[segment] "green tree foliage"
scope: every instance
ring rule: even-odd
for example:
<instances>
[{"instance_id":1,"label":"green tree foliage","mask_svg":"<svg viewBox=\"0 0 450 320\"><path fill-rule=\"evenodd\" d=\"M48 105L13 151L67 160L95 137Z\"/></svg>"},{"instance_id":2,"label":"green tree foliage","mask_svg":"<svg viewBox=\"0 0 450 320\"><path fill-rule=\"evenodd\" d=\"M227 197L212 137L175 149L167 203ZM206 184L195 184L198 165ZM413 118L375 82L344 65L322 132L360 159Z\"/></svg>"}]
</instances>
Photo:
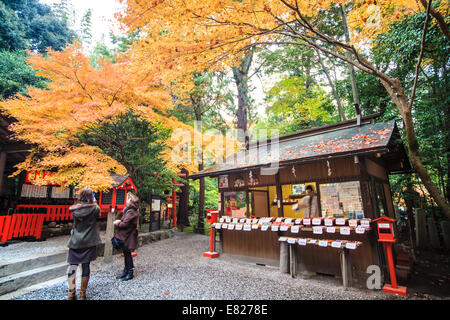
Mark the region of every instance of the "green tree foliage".
<instances>
[{"instance_id":1,"label":"green tree foliage","mask_svg":"<svg viewBox=\"0 0 450 320\"><path fill-rule=\"evenodd\" d=\"M19 18L15 13L15 12L8 7L0 0L0 48L4 50L12 51L17 50L22 50L26 48L27 42L25 36L25 32L23 29L23 25Z\"/></svg>"},{"instance_id":2,"label":"green tree foliage","mask_svg":"<svg viewBox=\"0 0 450 320\"><path fill-rule=\"evenodd\" d=\"M198 227L199 223L198 222L199 198L200 188L199 181L195 180L190 182L189 206L189 210L190 220L194 226L194 230ZM218 209L218 183L216 178L205 177L205 191L204 206L205 210L208 209ZM202 217L205 219L205 216Z\"/></svg>"},{"instance_id":3,"label":"green tree foliage","mask_svg":"<svg viewBox=\"0 0 450 320\"><path fill-rule=\"evenodd\" d=\"M162 154L167 148L166 142L170 136L170 131L164 127L161 123L150 123L133 114L132 112L128 112L117 117L112 118L110 122L101 126L91 128L81 134L81 141L88 144L97 146L109 156L123 164L134 181L137 185L140 197L144 200L148 200L150 194L162 194L167 187L163 182L169 182L174 175L170 171L165 168L166 162L162 157ZM152 176L153 172L158 172L158 176Z\"/></svg>"},{"instance_id":4,"label":"green tree foliage","mask_svg":"<svg viewBox=\"0 0 450 320\"><path fill-rule=\"evenodd\" d=\"M82 18L80 24L80 34L79 36L82 43L87 45L88 46L91 44L92 40L92 34L91 30L92 24L92 9L89 8L85 13Z\"/></svg>"},{"instance_id":5,"label":"green tree foliage","mask_svg":"<svg viewBox=\"0 0 450 320\"><path fill-rule=\"evenodd\" d=\"M5 100L13 96L17 93L26 94L29 86L44 88L46 82L43 78L36 76L35 70L29 67L25 59L25 51L6 51L2 50L0 53L0 100Z\"/></svg>"},{"instance_id":6,"label":"green tree foliage","mask_svg":"<svg viewBox=\"0 0 450 320\"><path fill-rule=\"evenodd\" d=\"M214 74L210 73L198 74L193 75L195 85L185 98L174 97L175 103L174 108L170 113L183 122L193 126L196 120L201 120L202 124L203 130L214 129L219 129L224 135L228 127L224 115L233 108L233 96L230 90L230 79L227 79L225 75L221 73Z\"/></svg>"},{"instance_id":7,"label":"green tree foliage","mask_svg":"<svg viewBox=\"0 0 450 320\"><path fill-rule=\"evenodd\" d=\"M261 119L255 128L277 128L281 134L288 133L332 122L339 121L338 109L332 101L332 96L323 89L331 84L323 79L323 67L327 68L325 72L334 74L339 65L331 65L323 54L320 58L313 49L295 45L287 45L275 49L262 51L259 55L263 61L263 73L270 77L282 77L266 94L266 119Z\"/></svg>"},{"instance_id":8,"label":"green tree foliage","mask_svg":"<svg viewBox=\"0 0 450 320\"><path fill-rule=\"evenodd\" d=\"M269 116L268 121L270 128L275 128L279 130L280 134L284 134L293 132L312 127L318 126L329 123L333 120L331 115L335 108L332 104L328 95L325 91L315 84L306 85L307 80L298 76L291 76L278 82L270 89L266 98L268 105L266 112Z\"/></svg>"},{"instance_id":9,"label":"green tree foliage","mask_svg":"<svg viewBox=\"0 0 450 320\"><path fill-rule=\"evenodd\" d=\"M9 10L15 14L19 22L17 28L23 31L23 37L27 42L26 48L41 53L45 53L47 48L50 47L55 50L62 50L67 44L72 42L76 35L73 31L69 29L65 21L58 18L48 5L40 3L38 0L15 0L11 1L1 1ZM15 47L8 50L25 49L22 47Z\"/></svg>"},{"instance_id":10,"label":"green tree foliage","mask_svg":"<svg viewBox=\"0 0 450 320\"><path fill-rule=\"evenodd\" d=\"M99 59L108 60L112 62L116 62L116 57L113 51L106 45L102 42L98 42L95 46L90 54L91 63L90 63L93 67L98 68L100 68Z\"/></svg>"},{"instance_id":11,"label":"green tree foliage","mask_svg":"<svg viewBox=\"0 0 450 320\"><path fill-rule=\"evenodd\" d=\"M74 39L75 33L68 28L65 22L60 19L54 14L49 6L40 3L36 0L12 0L4 1L0 0L0 99L7 99L13 96L17 93L26 94L28 88L31 86L42 88L45 86L45 80L35 75L35 71L26 64L26 50L36 51L40 53L45 53L46 49L50 47L55 50L60 50L64 48L66 44Z\"/></svg>"},{"instance_id":12,"label":"green tree foliage","mask_svg":"<svg viewBox=\"0 0 450 320\"><path fill-rule=\"evenodd\" d=\"M419 145L422 160L430 174L433 181L439 188L443 196L448 201L450 194L449 175L450 153L450 136L448 128L450 128L450 83L448 70L450 66L450 44L437 25L433 24L429 27L425 41L425 48L423 61L419 76L415 100L412 112L416 125L415 130ZM392 25L389 31L378 36L375 42L371 53L377 66L392 77L399 78L406 89L411 90L414 80L415 66L420 49L420 44L417 40L421 35L426 13L419 13ZM379 82L373 76L360 72L356 72L361 103L364 111L368 113L381 111L383 120L398 119L399 127L402 128L401 118L397 109ZM421 190L420 180L410 175L408 178L394 177L394 181L391 185L396 193L404 193L408 180L416 189ZM343 81L338 83L339 91L342 96L347 97L351 96L351 89L349 84ZM424 196L425 201L431 200Z\"/></svg>"}]
</instances>

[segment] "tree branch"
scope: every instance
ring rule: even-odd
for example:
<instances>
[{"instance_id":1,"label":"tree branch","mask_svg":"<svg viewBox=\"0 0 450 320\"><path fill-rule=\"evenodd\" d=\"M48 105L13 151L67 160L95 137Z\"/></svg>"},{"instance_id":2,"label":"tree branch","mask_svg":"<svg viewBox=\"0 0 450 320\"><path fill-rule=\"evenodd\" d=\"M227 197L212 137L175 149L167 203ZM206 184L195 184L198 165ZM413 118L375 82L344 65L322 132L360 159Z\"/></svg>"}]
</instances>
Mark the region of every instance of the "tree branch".
<instances>
[{"instance_id":1,"label":"tree branch","mask_svg":"<svg viewBox=\"0 0 450 320\"><path fill-rule=\"evenodd\" d=\"M443 16L442 17L441 13L435 10L431 7L430 7L429 11L431 14L436 20L442 32L449 41L450 41L450 32L448 27ZM429 2L428 4L426 0L420 0L420 1L424 8L427 8L427 12L428 12Z\"/></svg>"},{"instance_id":2,"label":"tree branch","mask_svg":"<svg viewBox=\"0 0 450 320\"><path fill-rule=\"evenodd\" d=\"M421 41L421 48L416 66L415 76L414 80L414 84L412 90L411 98L409 104L409 109L411 109L415 96L420 68L421 63L423 56L425 44L425 40L427 29L429 19L432 0L429 0L427 8L426 17L424 24Z\"/></svg>"}]
</instances>

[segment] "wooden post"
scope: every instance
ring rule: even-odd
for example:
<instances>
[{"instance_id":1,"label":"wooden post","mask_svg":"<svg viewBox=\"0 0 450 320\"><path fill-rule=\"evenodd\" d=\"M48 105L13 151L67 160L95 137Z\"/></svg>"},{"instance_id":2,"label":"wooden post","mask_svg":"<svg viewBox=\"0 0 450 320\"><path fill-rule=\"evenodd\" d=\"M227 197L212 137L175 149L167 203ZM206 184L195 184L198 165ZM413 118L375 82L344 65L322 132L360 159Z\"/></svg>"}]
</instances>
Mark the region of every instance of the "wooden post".
<instances>
[{"instance_id":1,"label":"wooden post","mask_svg":"<svg viewBox=\"0 0 450 320\"><path fill-rule=\"evenodd\" d=\"M278 213L278 217L284 217L283 202L282 192L282 188L280 182L280 180L279 171L278 171L275 176L276 184L277 203Z\"/></svg>"},{"instance_id":2,"label":"wooden post","mask_svg":"<svg viewBox=\"0 0 450 320\"><path fill-rule=\"evenodd\" d=\"M185 226L189 226L190 225L188 217L189 195L189 180L186 178L186 183L181 188L181 192L179 204L179 209L178 217L179 215L178 224L179 226L181 231L183 232ZM185 177L188 177L189 173L186 169L182 168L181 173L185 175Z\"/></svg>"},{"instance_id":3,"label":"wooden post","mask_svg":"<svg viewBox=\"0 0 450 320\"><path fill-rule=\"evenodd\" d=\"M280 242L280 272L283 273L288 273L290 272L289 259L289 245L287 242L283 241L284 242Z\"/></svg>"},{"instance_id":4,"label":"wooden post","mask_svg":"<svg viewBox=\"0 0 450 320\"><path fill-rule=\"evenodd\" d=\"M289 244L289 251L290 269L290 273L292 278L296 278L297 273L296 266L297 266L296 255L295 245Z\"/></svg>"},{"instance_id":5,"label":"wooden post","mask_svg":"<svg viewBox=\"0 0 450 320\"><path fill-rule=\"evenodd\" d=\"M413 204L412 193L413 195L411 178L408 175L407 182L407 187L405 200L406 204L407 222L409 237L410 243L411 249L412 247L411 254L412 258L415 263L417 261L416 254L416 244L414 228L414 223Z\"/></svg>"},{"instance_id":6,"label":"wooden post","mask_svg":"<svg viewBox=\"0 0 450 320\"><path fill-rule=\"evenodd\" d=\"M429 247L433 249L440 249L440 241L437 226L433 217L427 217L426 221L429 238L427 242Z\"/></svg>"},{"instance_id":7,"label":"wooden post","mask_svg":"<svg viewBox=\"0 0 450 320\"><path fill-rule=\"evenodd\" d=\"M177 219L176 202L176 187L173 187L172 192L172 210L173 228L177 228ZM176 183L176 181L174 177L173 179L173 183Z\"/></svg>"},{"instance_id":8,"label":"wooden post","mask_svg":"<svg viewBox=\"0 0 450 320\"><path fill-rule=\"evenodd\" d=\"M450 222L448 221L441 221L441 227L443 235L444 245L445 246L446 250L450 250Z\"/></svg>"},{"instance_id":9,"label":"wooden post","mask_svg":"<svg viewBox=\"0 0 450 320\"><path fill-rule=\"evenodd\" d=\"M349 288L347 287L351 286L352 280L352 274L351 265L349 257L349 253L348 249L344 248L340 251L340 255L341 271L343 284L344 288Z\"/></svg>"},{"instance_id":10,"label":"wooden post","mask_svg":"<svg viewBox=\"0 0 450 320\"><path fill-rule=\"evenodd\" d=\"M426 222L426 214L424 210L419 208L416 208L412 211L414 211L415 218L416 238L416 243L417 247L421 248L425 248L427 244L428 234L427 235Z\"/></svg>"},{"instance_id":11,"label":"wooden post","mask_svg":"<svg viewBox=\"0 0 450 320\"><path fill-rule=\"evenodd\" d=\"M148 232L151 232L152 230L152 221L153 223L152 214L152 193L150 190L149 194L149 198L150 208L148 215L149 213L149 225Z\"/></svg>"},{"instance_id":12,"label":"wooden post","mask_svg":"<svg viewBox=\"0 0 450 320\"><path fill-rule=\"evenodd\" d=\"M251 217L250 213L249 204L249 190L250 189L246 188L246 217L249 218Z\"/></svg>"},{"instance_id":13,"label":"wooden post","mask_svg":"<svg viewBox=\"0 0 450 320\"><path fill-rule=\"evenodd\" d=\"M114 227L113 223L115 219L115 208L112 208L110 212L108 213L107 220L106 235L104 251L104 256L103 261L106 263L111 263L112 261L112 254L113 250L112 245L110 240L111 240L114 234Z\"/></svg>"}]
</instances>

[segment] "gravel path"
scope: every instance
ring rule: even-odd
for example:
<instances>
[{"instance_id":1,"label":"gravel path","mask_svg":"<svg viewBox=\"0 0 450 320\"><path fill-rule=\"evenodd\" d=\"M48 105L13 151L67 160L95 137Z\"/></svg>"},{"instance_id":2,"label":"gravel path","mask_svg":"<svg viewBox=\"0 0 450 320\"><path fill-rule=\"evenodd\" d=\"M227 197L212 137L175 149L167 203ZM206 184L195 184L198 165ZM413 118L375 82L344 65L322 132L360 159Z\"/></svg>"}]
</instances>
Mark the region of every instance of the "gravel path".
<instances>
[{"instance_id":1,"label":"gravel path","mask_svg":"<svg viewBox=\"0 0 450 320\"><path fill-rule=\"evenodd\" d=\"M123 282L114 278L123 268L123 258L115 254L112 264L104 264L101 257L91 264L91 277L87 293L90 300L236 300L307 300L311 299L344 300L368 299L373 300L399 299L403 298L375 291L352 288L344 290L340 281L334 278L317 276L307 279L298 278L292 279L289 274L281 274L277 268L260 266L244 262L226 254L216 259L205 258L202 254L209 247L209 237L201 235L176 232L174 237L145 245L137 250L138 255L135 259L135 277L132 281ZM15 297L13 300L65 300L67 296L67 284L62 282Z\"/></svg>"}]
</instances>

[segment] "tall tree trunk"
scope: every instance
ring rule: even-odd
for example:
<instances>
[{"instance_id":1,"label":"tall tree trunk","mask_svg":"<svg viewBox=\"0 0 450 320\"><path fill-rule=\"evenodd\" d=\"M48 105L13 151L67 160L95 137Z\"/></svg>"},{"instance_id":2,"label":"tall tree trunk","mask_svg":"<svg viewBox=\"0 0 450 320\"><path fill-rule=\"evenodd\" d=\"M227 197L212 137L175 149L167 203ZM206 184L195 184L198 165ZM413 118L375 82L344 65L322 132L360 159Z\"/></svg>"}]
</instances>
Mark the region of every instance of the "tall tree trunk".
<instances>
[{"instance_id":1,"label":"tall tree trunk","mask_svg":"<svg viewBox=\"0 0 450 320\"><path fill-rule=\"evenodd\" d=\"M313 83L313 79L311 75L311 71L312 67L311 59L313 55L309 53L311 52L309 51L307 51L303 56L305 66L304 70L305 84L305 88L307 92L309 88Z\"/></svg>"},{"instance_id":2,"label":"tall tree trunk","mask_svg":"<svg viewBox=\"0 0 450 320\"><path fill-rule=\"evenodd\" d=\"M446 22L445 23L445 19L441 14L441 13L435 10L431 6L430 11L431 15L435 18L442 33L444 34L448 41L450 41L450 32ZM425 0L420 0L420 1L424 8L427 8L428 4L429 3Z\"/></svg>"},{"instance_id":3,"label":"tall tree trunk","mask_svg":"<svg viewBox=\"0 0 450 320\"><path fill-rule=\"evenodd\" d=\"M447 160L447 173L446 171L447 178L445 184L446 184L445 189L446 190L445 195L448 202L450 198L450 145L450 134L449 130L450 126L450 106L447 104L444 108L445 120L444 120L446 125L447 131L445 135Z\"/></svg>"},{"instance_id":4,"label":"tall tree trunk","mask_svg":"<svg viewBox=\"0 0 450 320\"><path fill-rule=\"evenodd\" d=\"M205 190L205 182L204 177L199 179L199 199L198 220L196 233L204 234L204 216L205 218L204 212ZM195 108L195 112L197 125L197 131L202 134L202 116L201 107L198 103ZM202 142L199 146L195 146L199 148L197 151L199 154L198 159L199 161L198 166L198 170L200 171L204 169L203 162L203 153Z\"/></svg>"},{"instance_id":5,"label":"tall tree trunk","mask_svg":"<svg viewBox=\"0 0 450 320\"><path fill-rule=\"evenodd\" d=\"M361 107L360 104L355 75L354 68L350 63L347 64L350 76L353 98L353 103L356 104ZM346 43L349 44L350 40L349 31L346 19L346 14L342 5L340 5L340 9L342 20L345 38ZM349 59L350 57L350 53L348 53Z\"/></svg>"},{"instance_id":6,"label":"tall tree trunk","mask_svg":"<svg viewBox=\"0 0 450 320\"><path fill-rule=\"evenodd\" d=\"M328 36L311 25L307 21L298 7L296 7L284 0L280 0L287 6L295 11L299 18L299 23L302 27L307 29L314 33L314 37L310 37L302 33L297 34L304 41L303 45L314 48L317 48L323 52L351 64L361 70L378 78L397 107L403 119L407 136L411 162L425 187L444 214L450 219L450 206L442 196L436 186L431 179L429 174L422 162L420 157L417 139L414 130L414 124L411 112L412 104L414 100L418 71L423 53L431 0L428 1L427 16L424 26L421 43L421 51L418 62L416 65L416 75L410 104L399 79L392 78L375 67L352 46L338 41ZM341 54L338 50L334 50L317 44L314 41L318 35L322 40L355 56L353 60L349 54Z\"/></svg>"},{"instance_id":7,"label":"tall tree trunk","mask_svg":"<svg viewBox=\"0 0 450 320\"><path fill-rule=\"evenodd\" d=\"M445 190L445 197L448 202L450 198L450 168L450 129L449 131L450 125L450 104L445 104L443 112L444 114L443 125L442 127L444 131L445 135L445 140L446 146L445 150L447 155L447 170L446 174L447 178L445 182L446 185ZM442 90L443 96L442 94L442 99L446 98L445 94L449 92L446 90L450 89L449 79L447 69L445 64L443 64L443 72L442 72L445 85L445 90Z\"/></svg>"},{"instance_id":8,"label":"tall tree trunk","mask_svg":"<svg viewBox=\"0 0 450 320\"><path fill-rule=\"evenodd\" d=\"M251 64L252 63L253 53L250 53L243 59L239 67L233 67L232 70L238 93L238 108L236 113L237 119L237 129L244 133L244 137L238 137L244 140L239 142L246 144L244 145L248 149L249 139L247 132L248 114L249 103L248 88L248 75Z\"/></svg>"},{"instance_id":9,"label":"tall tree trunk","mask_svg":"<svg viewBox=\"0 0 450 320\"><path fill-rule=\"evenodd\" d=\"M182 232L184 227L184 226L188 226L190 225L188 216L189 198L189 180L187 180L187 181L183 187L181 187L181 194L179 204L179 211L177 222L181 229ZM182 168L180 172L186 174L187 177L189 173L185 168L184 168Z\"/></svg>"},{"instance_id":10,"label":"tall tree trunk","mask_svg":"<svg viewBox=\"0 0 450 320\"><path fill-rule=\"evenodd\" d=\"M407 137L408 147L410 154L410 159L413 167L416 171L425 187L436 203L447 217L450 218L450 207L433 182L427 170L421 160L419 152L419 146L414 129L414 123L410 104L399 79L391 79L391 86L386 81L382 80L381 81L398 108L403 120Z\"/></svg>"},{"instance_id":11,"label":"tall tree trunk","mask_svg":"<svg viewBox=\"0 0 450 320\"><path fill-rule=\"evenodd\" d=\"M407 186L405 199L407 218L407 223L409 234L409 239L412 251L412 256L414 261L416 261L416 256L415 254L416 246L415 231L414 233L415 228L414 224L413 207L414 202L413 199L413 194L412 183L411 179L412 175L408 173L407 177L407 181L406 186Z\"/></svg>"}]
</instances>

